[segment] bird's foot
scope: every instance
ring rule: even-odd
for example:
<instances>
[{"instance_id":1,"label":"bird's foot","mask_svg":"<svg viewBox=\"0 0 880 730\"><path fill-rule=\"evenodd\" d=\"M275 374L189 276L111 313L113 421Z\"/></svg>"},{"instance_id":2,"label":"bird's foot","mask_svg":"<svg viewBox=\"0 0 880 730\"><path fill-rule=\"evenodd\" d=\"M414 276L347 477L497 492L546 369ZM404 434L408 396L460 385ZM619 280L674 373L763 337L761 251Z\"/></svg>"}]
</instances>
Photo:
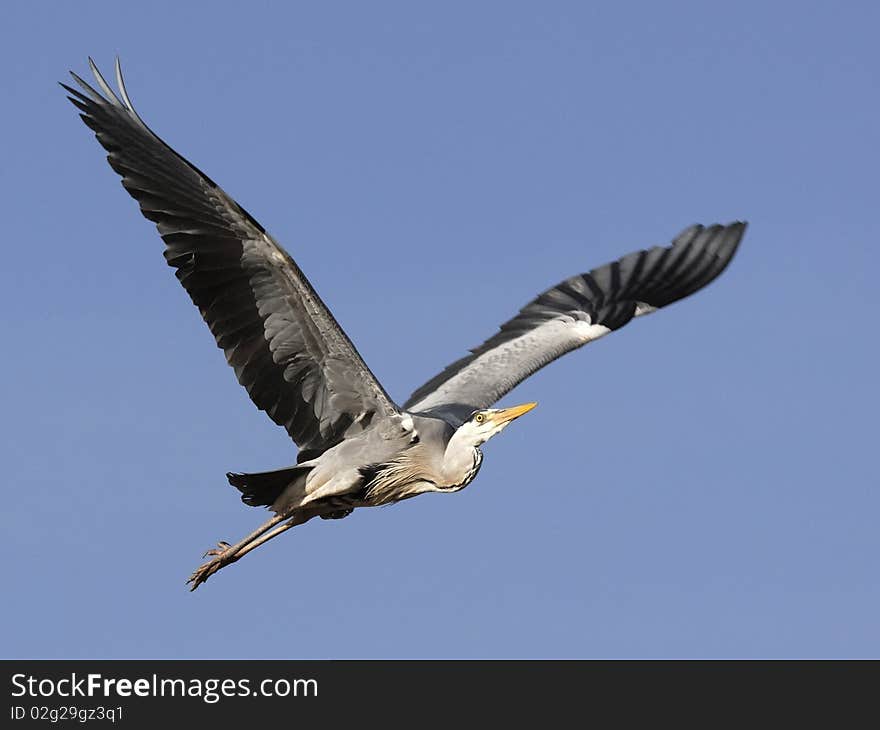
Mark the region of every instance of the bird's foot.
<instances>
[{"instance_id":1,"label":"bird's foot","mask_svg":"<svg viewBox=\"0 0 880 730\"><path fill-rule=\"evenodd\" d=\"M186 582L191 586L189 591L194 591L212 575L226 565L235 561L229 558L229 549L232 547L227 543L221 540L216 548L208 550L202 557L212 556L212 559L197 568Z\"/></svg>"}]
</instances>

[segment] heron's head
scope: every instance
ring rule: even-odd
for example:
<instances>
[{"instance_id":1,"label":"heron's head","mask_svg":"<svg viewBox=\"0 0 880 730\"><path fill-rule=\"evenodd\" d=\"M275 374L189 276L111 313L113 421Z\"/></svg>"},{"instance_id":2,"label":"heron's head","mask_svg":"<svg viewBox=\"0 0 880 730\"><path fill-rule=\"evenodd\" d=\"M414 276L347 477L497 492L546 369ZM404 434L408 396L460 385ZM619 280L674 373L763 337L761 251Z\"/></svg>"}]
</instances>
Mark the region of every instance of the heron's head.
<instances>
[{"instance_id":1,"label":"heron's head","mask_svg":"<svg viewBox=\"0 0 880 730\"><path fill-rule=\"evenodd\" d=\"M474 411L470 416L459 428L456 434L459 438L470 443L474 446L478 446L484 443L493 436L499 433L511 422L534 408L538 403L533 402L502 409L482 409Z\"/></svg>"}]
</instances>

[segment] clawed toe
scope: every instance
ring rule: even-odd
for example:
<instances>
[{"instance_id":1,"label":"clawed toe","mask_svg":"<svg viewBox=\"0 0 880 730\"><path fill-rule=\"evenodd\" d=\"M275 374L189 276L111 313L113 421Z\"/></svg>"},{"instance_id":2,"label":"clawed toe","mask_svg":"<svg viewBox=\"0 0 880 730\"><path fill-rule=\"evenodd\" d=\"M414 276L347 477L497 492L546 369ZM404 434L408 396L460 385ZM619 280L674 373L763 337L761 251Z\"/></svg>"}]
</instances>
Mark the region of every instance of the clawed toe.
<instances>
[{"instance_id":1,"label":"clawed toe","mask_svg":"<svg viewBox=\"0 0 880 730\"><path fill-rule=\"evenodd\" d=\"M219 557L227 551L231 546L230 544L224 541L220 541L217 548L210 549L203 554L203 558L211 556Z\"/></svg>"},{"instance_id":2,"label":"clawed toe","mask_svg":"<svg viewBox=\"0 0 880 730\"><path fill-rule=\"evenodd\" d=\"M226 564L231 561L226 559L231 545L224 541L219 541L216 548L208 550L202 557L212 557L212 559L199 567L195 570L187 581L187 585L191 585L190 591L195 590L211 576Z\"/></svg>"},{"instance_id":3,"label":"clawed toe","mask_svg":"<svg viewBox=\"0 0 880 730\"><path fill-rule=\"evenodd\" d=\"M204 564L195 570L187 581L187 585L191 585L190 590L193 591L208 579L211 575L222 567L222 562L216 558Z\"/></svg>"}]
</instances>

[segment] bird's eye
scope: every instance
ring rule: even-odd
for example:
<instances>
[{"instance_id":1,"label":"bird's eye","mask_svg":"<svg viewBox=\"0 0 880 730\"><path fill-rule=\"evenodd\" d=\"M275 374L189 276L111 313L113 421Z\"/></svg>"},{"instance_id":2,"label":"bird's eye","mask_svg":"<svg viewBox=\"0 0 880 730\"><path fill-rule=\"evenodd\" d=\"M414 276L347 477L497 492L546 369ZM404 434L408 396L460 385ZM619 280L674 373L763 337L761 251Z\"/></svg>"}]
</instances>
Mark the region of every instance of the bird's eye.
<instances>
[{"instance_id":1,"label":"bird's eye","mask_svg":"<svg viewBox=\"0 0 880 730\"><path fill-rule=\"evenodd\" d=\"M476 421L475 422L479 424L484 422L485 420L485 415L481 413L477 413L474 419Z\"/></svg>"}]
</instances>

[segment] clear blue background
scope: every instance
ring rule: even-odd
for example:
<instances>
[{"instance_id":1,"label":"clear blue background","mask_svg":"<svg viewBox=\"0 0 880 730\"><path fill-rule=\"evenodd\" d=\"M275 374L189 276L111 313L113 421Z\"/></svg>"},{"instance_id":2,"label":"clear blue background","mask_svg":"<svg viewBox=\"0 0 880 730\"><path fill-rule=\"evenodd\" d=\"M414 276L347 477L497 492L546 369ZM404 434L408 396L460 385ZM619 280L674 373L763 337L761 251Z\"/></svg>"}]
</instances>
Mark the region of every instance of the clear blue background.
<instances>
[{"instance_id":1,"label":"clear blue background","mask_svg":"<svg viewBox=\"0 0 880 730\"><path fill-rule=\"evenodd\" d=\"M2 656L10 657L880 657L877 322L880 12L876 3L611 3L153 3L10 3L5 9L0 53L5 74L0 183L3 204L2 326ZM548 285L638 248L667 242L685 225L745 218L751 225L739 255L717 283L689 299L559 361L519 387L504 403L538 400L541 406L486 446L483 470L472 486L455 496L427 496L332 523L316 521L261 548L190 595L183 582L216 539L237 540L268 515L241 505L224 472L268 469L293 462L296 452L284 433L253 407L160 254L163 248L56 84L71 68L85 75L87 53L109 72L116 52L122 56L133 101L153 129L225 187L290 249L392 395L401 399Z\"/></svg>"}]
</instances>

